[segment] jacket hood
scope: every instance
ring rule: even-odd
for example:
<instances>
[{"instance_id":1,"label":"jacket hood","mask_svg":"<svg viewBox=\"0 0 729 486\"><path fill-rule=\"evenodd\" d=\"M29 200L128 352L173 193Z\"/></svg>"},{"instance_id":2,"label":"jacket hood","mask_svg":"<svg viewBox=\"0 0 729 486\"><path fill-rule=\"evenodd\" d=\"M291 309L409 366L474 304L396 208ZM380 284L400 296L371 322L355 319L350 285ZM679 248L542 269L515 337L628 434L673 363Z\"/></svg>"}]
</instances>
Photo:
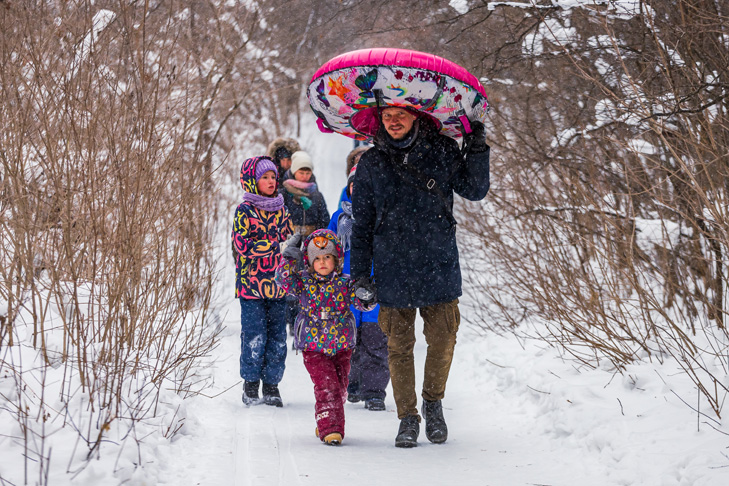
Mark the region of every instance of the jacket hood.
<instances>
[{"instance_id":1,"label":"jacket hood","mask_svg":"<svg viewBox=\"0 0 729 486\"><path fill-rule=\"evenodd\" d=\"M348 155L346 159L346 176L348 177L352 169L355 165L355 159L358 155L362 154L371 148L370 146L359 146L351 151Z\"/></svg>"},{"instance_id":2,"label":"jacket hood","mask_svg":"<svg viewBox=\"0 0 729 486\"><path fill-rule=\"evenodd\" d=\"M352 202L351 198L348 193L347 188L346 186L343 190L341 195L338 204L341 209L341 205L343 202L347 202L351 203Z\"/></svg>"},{"instance_id":3,"label":"jacket hood","mask_svg":"<svg viewBox=\"0 0 729 486\"><path fill-rule=\"evenodd\" d=\"M270 158L276 162L275 157L275 153L278 148L283 147L293 154L293 153L301 150L299 143L295 140L291 138L276 138L268 146L266 155Z\"/></svg>"},{"instance_id":4,"label":"jacket hood","mask_svg":"<svg viewBox=\"0 0 729 486\"><path fill-rule=\"evenodd\" d=\"M265 156L259 156L246 159L243 163L241 168L240 179L241 185L244 191L254 194L259 194L258 192L255 175L257 164L262 160L273 160L269 157ZM278 182L277 184L276 190L278 190Z\"/></svg>"},{"instance_id":5,"label":"jacket hood","mask_svg":"<svg viewBox=\"0 0 729 486\"><path fill-rule=\"evenodd\" d=\"M327 229L318 229L312 233L305 239L303 247L304 248L303 255L303 261L306 268L310 267L312 262L309 261L308 253L306 250L311 240L317 237L324 237L333 242L337 253L338 264L336 270L337 273L341 273L344 261L344 253L340 242L335 233Z\"/></svg>"}]
</instances>

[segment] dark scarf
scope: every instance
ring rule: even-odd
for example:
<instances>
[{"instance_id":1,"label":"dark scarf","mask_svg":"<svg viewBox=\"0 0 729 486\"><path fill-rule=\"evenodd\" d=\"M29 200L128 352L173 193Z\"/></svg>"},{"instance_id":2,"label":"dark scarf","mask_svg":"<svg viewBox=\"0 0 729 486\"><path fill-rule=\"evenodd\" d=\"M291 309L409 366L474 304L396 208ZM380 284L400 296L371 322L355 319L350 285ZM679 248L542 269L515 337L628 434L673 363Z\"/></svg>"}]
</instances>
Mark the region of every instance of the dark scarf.
<instances>
[{"instance_id":1,"label":"dark scarf","mask_svg":"<svg viewBox=\"0 0 729 486\"><path fill-rule=\"evenodd\" d=\"M337 235L342 245L343 251L348 251L351 247L351 237L353 221L352 212L352 203L348 201L342 201L341 206L342 211L338 218L337 227Z\"/></svg>"},{"instance_id":2,"label":"dark scarf","mask_svg":"<svg viewBox=\"0 0 729 486\"><path fill-rule=\"evenodd\" d=\"M420 130L420 120L416 119L411 129L402 139L398 140L391 137L382 124L381 125L375 137L375 142L389 152L406 153L412 148L418 138Z\"/></svg>"},{"instance_id":3,"label":"dark scarf","mask_svg":"<svg viewBox=\"0 0 729 486\"><path fill-rule=\"evenodd\" d=\"M413 128L400 140L394 139L388 134L383 125L381 125L374 139L375 144L388 155L393 162L400 164L404 161L406 155L412 151L421 139L427 137L430 132L430 123L421 124L419 119L414 122Z\"/></svg>"}]
</instances>

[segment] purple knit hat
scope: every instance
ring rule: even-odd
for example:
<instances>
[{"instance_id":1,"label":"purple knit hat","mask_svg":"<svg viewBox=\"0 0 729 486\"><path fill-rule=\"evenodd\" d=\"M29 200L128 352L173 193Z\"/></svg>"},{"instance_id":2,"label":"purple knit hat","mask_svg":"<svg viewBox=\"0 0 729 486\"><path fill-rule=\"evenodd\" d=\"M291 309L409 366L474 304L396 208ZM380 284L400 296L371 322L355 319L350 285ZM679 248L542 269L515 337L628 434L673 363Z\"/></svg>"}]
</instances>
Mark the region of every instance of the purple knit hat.
<instances>
[{"instance_id":1,"label":"purple knit hat","mask_svg":"<svg viewBox=\"0 0 729 486\"><path fill-rule=\"evenodd\" d=\"M257 183L265 173L269 171L273 171L278 179L278 172L277 168L275 164L271 159L267 158L262 158L256 163L255 174L255 180Z\"/></svg>"}]
</instances>

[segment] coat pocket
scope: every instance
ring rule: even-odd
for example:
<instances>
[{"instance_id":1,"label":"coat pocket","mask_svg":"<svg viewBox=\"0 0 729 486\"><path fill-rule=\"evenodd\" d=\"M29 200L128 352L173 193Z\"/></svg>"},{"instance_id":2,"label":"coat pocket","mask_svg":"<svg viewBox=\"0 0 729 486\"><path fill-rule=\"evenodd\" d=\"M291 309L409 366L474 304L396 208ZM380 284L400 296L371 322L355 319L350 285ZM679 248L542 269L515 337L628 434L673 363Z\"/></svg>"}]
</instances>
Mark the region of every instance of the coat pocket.
<instances>
[{"instance_id":1,"label":"coat pocket","mask_svg":"<svg viewBox=\"0 0 729 486\"><path fill-rule=\"evenodd\" d=\"M300 350L304 349L305 337L304 331L304 327L305 317L300 312L296 317L294 323L294 347Z\"/></svg>"},{"instance_id":2,"label":"coat pocket","mask_svg":"<svg viewBox=\"0 0 729 486\"><path fill-rule=\"evenodd\" d=\"M386 308L380 307L380 312L378 316L378 324L380 328L385 335L385 336L389 338L391 329L392 313L390 308Z\"/></svg>"},{"instance_id":3,"label":"coat pocket","mask_svg":"<svg viewBox=\"0 0 729 486\"><path fill-rule=\"evenodd\" d=\"M460 313L458 305L459 301L456 299L452 301L444 304L445 310L447 327L449 332L453 334L457 334L460 324Z\"/></svg>"}]
</instances>

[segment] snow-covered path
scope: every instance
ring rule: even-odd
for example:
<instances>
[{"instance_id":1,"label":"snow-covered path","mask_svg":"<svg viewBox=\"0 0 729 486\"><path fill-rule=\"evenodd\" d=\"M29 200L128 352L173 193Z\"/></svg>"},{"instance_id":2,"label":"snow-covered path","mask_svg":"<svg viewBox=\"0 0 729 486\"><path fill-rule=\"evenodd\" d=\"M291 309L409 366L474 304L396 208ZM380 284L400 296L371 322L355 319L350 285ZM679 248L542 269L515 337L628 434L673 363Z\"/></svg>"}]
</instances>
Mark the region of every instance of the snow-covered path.
<instances>
[{"instance_id":1,"label":"snow-covered path","mask_svg":"<svg viewBox=\"0 0 729 486\"><path fill-rule=\"evenodd\" d=\"M589 370L562 360L556 351L539 342L520 342L513 336L480 335L462 323L444 405L450 440L444 445L429 444L422 429L418 448L401 450L393 446L398 423L390 389L385 412L369 412L360 404L346 404L346 436L342 447L326 447L314 435L314 388L299 356L290 350L281 387L284 409L261 405L246 409L240 400L241 384L238 374L240 307L232 295L232 271L227 271L219 284L224 303L224 330L215 356L213 398L197 397L184 402L185 427L172 444L159 440L154 457L144 465L157 484L218 486L359 485L388 484L407 485L580 486L590 485L701 486L729 484L729 437L712 429L703 417L697 432L697 415L677 397L696 403L696 390L674 364L640 363L630 367L624 376L614 374L608 369ZM315 173L332 212L345 181L344 160L352 145L347 138L307 130L300 140L315 160ZM416 348L416 369L421 380L426 345L419 327ZM711 423L727 434L729 426Z\"/></svg>"},{"instance_id":2,"label":"snow-covered path","mask_svg":"<svg viewBox=\"0 0 729 486\"><path fill-rule=\"evenodd\" d=\"M360 404L347 404L346 436L342 447L326 447L314 436L313 387L299 355L290 351L281 390L286 407L278 409L262 405L247 408L241 404L238 373L238 303L230 302L215 370L217 391L230 389L215 398L197 397L187 402L185 431L171 446L158 448L158 484L193 485L325 485L343 482L352 486L378 484L418 485L430 484L529 485L716 485L729 476L726 438L705 426L697 433L695 415L675 397L653 370L638 365L630 378L614 377L602 370L579 371L569 363L561 361L551 349L541 350L536 343L521 345L513 338L478 336L466 326L462 328L444 406L451 437L445 445L431 445L422 434L416 449L396 449L393 442L398 423L389 389L386 412L369 412ZM416 347L417 369L422 373L425 345L421 333ZM636 377L641 386L632 386Z\"/></svg>"},{"instance_id":3,"label":"snow-covered path","mask_svg":"<svg viewBox=\"0 0 729 486\"><path fill-rule=\"evenodd\" d=\"M188 484L283 485L332 484L336 477L352 485L367 485L391 478L400 484L558 484L565 466L573 469L574 484L595 484L597 464L587 465L583 462L577 465L550 441L536 434L530 423L533 419L511 406L503 408L505 398L495 392L495 376L488 376L488 368L477 373L472 365L480 361L475 343L461 343L453 368L445 410L450 430L450 438L446 445L431 445L421 433L420 447L410 450L394 448L394 437L398 423L389 389L386 412L370 412L360 404L347 404L346 438L341 448L323 446L314 435L313 402L313 387L299 354L289 352L285 376L280 386L286 407L278 409L261 405L247 408L240 402L240 385L235 386L215 399L195 398L187 408L188 423L184 434L165 454L162 463L175 464L160 473L160 484ZM231 306L226 322L228 330L218 351L221 358L215 368L222 389L237 382L238 323L235 306ZM426 347L421 336L415 349L421 371Z\"/></svg>"}]
</instances>

